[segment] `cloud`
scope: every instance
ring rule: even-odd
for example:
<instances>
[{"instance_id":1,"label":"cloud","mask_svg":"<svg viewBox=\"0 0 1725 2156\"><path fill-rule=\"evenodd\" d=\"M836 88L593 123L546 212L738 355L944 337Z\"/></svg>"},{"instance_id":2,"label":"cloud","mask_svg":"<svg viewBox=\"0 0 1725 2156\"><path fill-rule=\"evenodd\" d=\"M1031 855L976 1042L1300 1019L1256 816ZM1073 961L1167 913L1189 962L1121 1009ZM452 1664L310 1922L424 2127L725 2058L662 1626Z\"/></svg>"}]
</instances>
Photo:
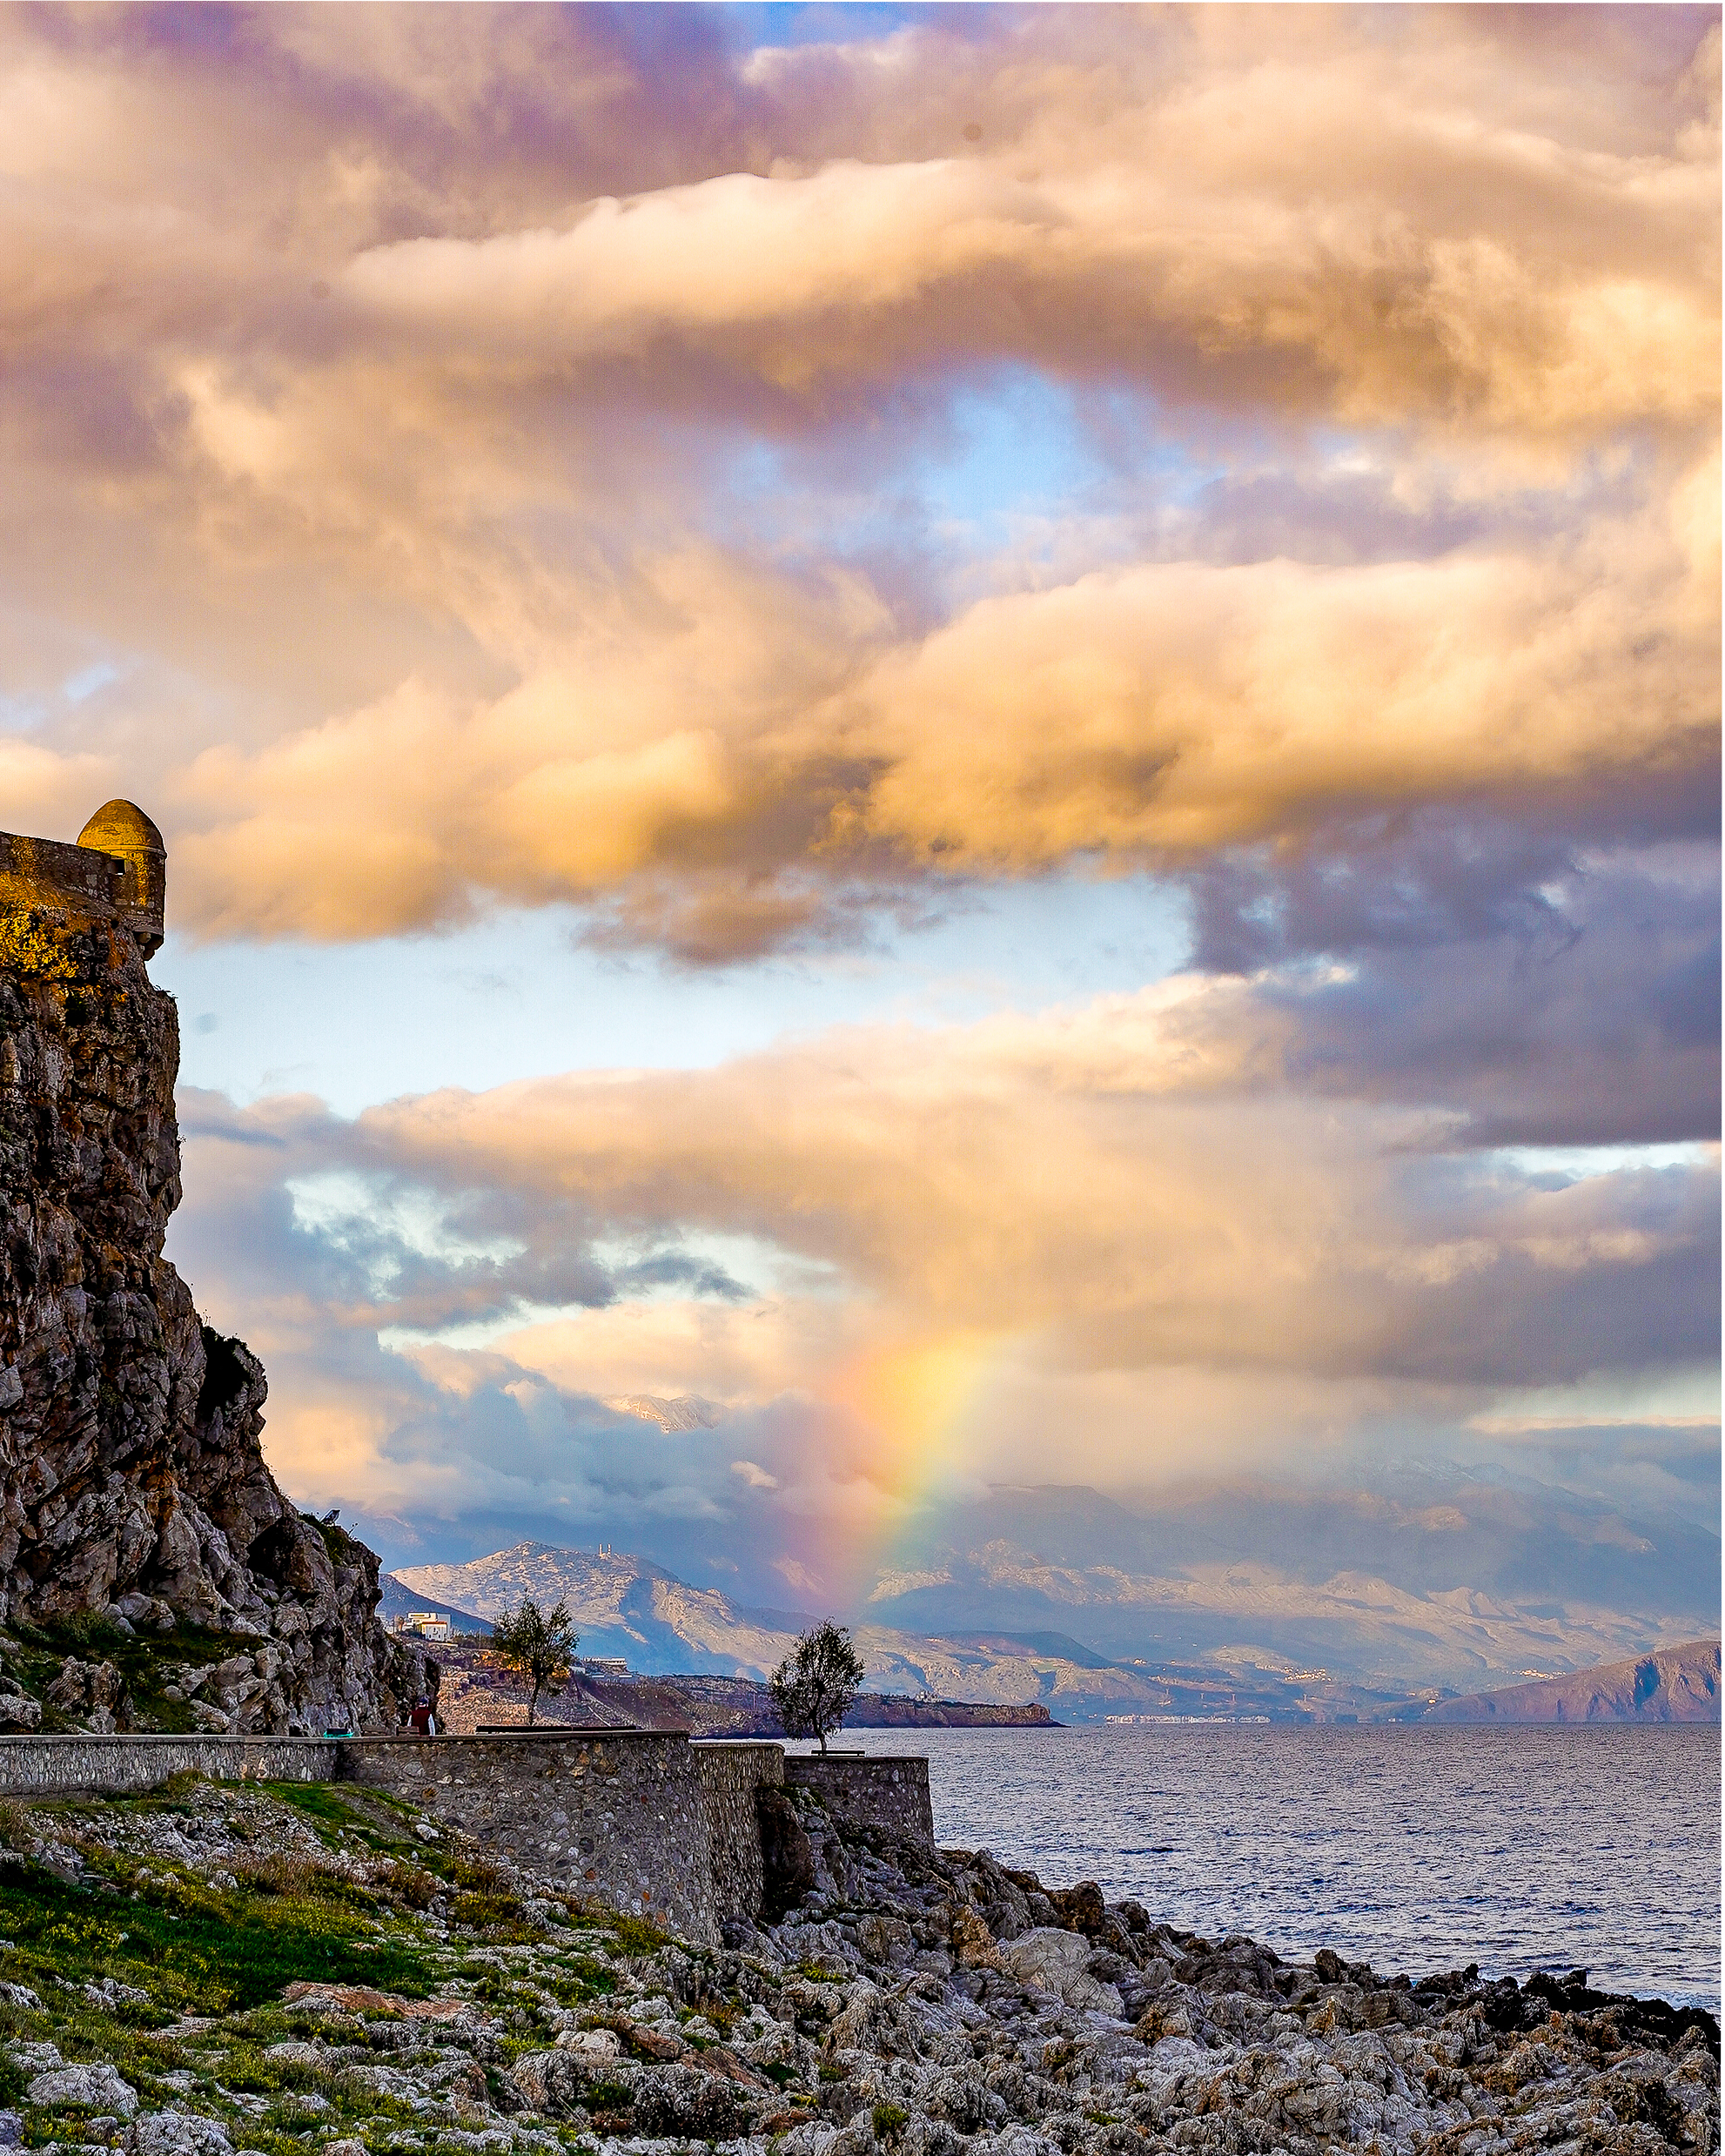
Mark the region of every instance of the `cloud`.
<instances>
[{"instance_id":1,"label":"cloud","mask_svg":"<svg viewBox=\"0 0 1725 2156\"><path fill-rule=\"evenodd\" d=\"M1309 846L1339 818L1473 808L1641 836L1689 825L1717 761L1717 26L1672 13L1583 40L1478 19L1024 15L749 55L684 16L650 41L611 18L453 18L340 30L280 11L224 18L219 52L161 26L15 17L0 48L7 128L8 581L0 639L35 731L0 762L0 817L21 828L73 829L104 791L146 794L172 848L175 920L201 937L351 938L451 924L496 902L587 905L595 937L714 964L856 935L861 912L967 875L1018 877L1072 862L1198 873L1242 845ZM1093 485L958 545L926 493L975 404L1011 378L1078 390L1071 425ZM57 685L100 666L115 678L73 704Z\"/></svg>"},{"instance_id":2,"label":"cloud","mask_svg":"<svg viewBox=\"0 0 1725 2156\"><path fill-rule=\"evenodd\" d=\"M590 1073L394 1102L343 1123L310 1102L202 1103L188 1118L190 1217L175 1232L194 1287L215 1282L218 1323L239 1309L291 1405L273 1441L292 1472L340 1470L374 1508L519 1509L536 1489L580 1510L614 1484L656 1514L727 1510L739 1488L809 1521L886 1517L930 1472L985 1483L1038 1458L1050 1416L1066 1426L1065 1458L1115 1486L1205 1456L1279 1456L1299 1427L1454 1420L1525 1392L1703 1365L1716 1353L1717 1147L1696 1147L1668 1165L1562 1167L1454 1146L1451 1112L1299 1094L1284 1082L1277 1011L1243 985L1189 979L1052 1013L940 1030L846 1029L701 1072ZM651 1441L605 1400L696 1394L728 1403L722 1426Z\"/></svg>"},{"instance_id":3,"label":"cloud","mask_svg":"<svg viewBox=\"0 0 1725 2156\"><path fill-rule=\"evenodd\" d=\"M840 1577L835 1539L903 1515L916 1487L1045 1474L1051 1451L1106 1483L1377 1441L1391 1450L1554 1394L1657 1387L1716 1348L1719 29L1701 11L969 10L793 48L740 49L731 18L698 10L301 10L16 12L0 22L0 823L69 837L107 795L140 797L169 835L171 925L202 940L342 942L453 930L494 907L567 907L590 944L734 971L775 952L858 950L1011 882L1151 875L1190 897L1191 964L1172 983L969 1024L831 1031L704 1071L572 1072L483 1094L420 1093L345 1122L312 1099L187 1102L189 1201L174 1240L212 1314L267 1355L272 1454L298 1490L413 1520L638 1524L696 1554L739 1519L811 1581ZM604 1403L695 1394L727 1403L724 1429L659 1430ZM1567 1165L1517 1148L1673 1147ZM1683 1482L1664 1454L1634 1464L1648 1490Z\"/></svg>"}]
</instances>

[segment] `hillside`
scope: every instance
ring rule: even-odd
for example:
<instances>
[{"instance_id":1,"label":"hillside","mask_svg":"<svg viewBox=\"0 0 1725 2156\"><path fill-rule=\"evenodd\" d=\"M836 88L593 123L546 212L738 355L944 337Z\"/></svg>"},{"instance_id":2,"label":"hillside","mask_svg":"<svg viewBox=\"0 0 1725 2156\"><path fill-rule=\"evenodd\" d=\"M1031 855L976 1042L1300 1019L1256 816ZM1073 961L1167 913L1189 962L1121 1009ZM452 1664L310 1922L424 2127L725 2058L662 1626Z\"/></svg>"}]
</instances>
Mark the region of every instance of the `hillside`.
<instances>
[{"instance_id":1,"label":"hillside","mask_svg":"<svg viewBox=\"0 0 1725 2156\"><path fill-rule=\"evenodd\" d=\"M1430 1709L1425 1720L1446 1723L1720 1723L1721 1643L1717 1641L1702 1641L1583 1671L1444 1702Z\"/></svg>"},{"instance_id":2,"label":"hillside","mask_svg":"<svg viewBox=\"0 0 1725 2156\"><path fill-rule=\"evenodd\" d=\"M1256 1648L1223 1645L1210 1655L1156 1661L1110 1657L1062 1630L959 1630L934 1635L866 1622L853 1628L872 1694L963 1702L1003 1709L1037 1702L1064 1723L1127 1718L1246 1717L1289 1721L1416 1718L1432 1696L1401 1686L1351 1684ZM385 1583L390 1607L435 1607L490 1620L529 1594L545 1606L564 1600L574 1620L584 1656L621 1656L636 1673L761 1680L784 1657L805 1619L794 1613L747 1609L716 1590L693 1588L656 1564L624 1554L524 1542L466 1564L406 1568Z\"/></svg>"}]
</instances>

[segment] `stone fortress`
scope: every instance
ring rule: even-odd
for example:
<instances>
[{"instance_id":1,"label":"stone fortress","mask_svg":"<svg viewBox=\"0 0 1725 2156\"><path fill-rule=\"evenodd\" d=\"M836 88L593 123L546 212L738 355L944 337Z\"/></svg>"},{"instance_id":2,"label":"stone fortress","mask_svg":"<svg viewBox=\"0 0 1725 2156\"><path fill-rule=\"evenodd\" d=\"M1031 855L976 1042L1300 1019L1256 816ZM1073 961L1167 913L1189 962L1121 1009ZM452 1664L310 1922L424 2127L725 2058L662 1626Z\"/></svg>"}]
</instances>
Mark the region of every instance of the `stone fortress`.
<instances>
[{"instance_id":1,"label":"stone fortress","mask_svg":"<svg viewBox=\"0 0 1725 2156\"><path fill-rule=\"evenodd\" d=\"M933 1847L926 1760L792 1756L774 1743L704 1743L667 1731L561 1730L426 1739L399 1734L414 1693L437 1687L436 1663L379 1623L377 1557L336 1527L302 1516L277 1488L261 1455L265 1374L245 1347L199 1326L187 1288L161 1253L167 1220L179 1197L175 1005L144 970L164 940L166 853L157 826L133 803L113 800L90 819L75 844L0 833L0 1794L142 1790L186 1770L225 1781L350 1781L383 1789L597 1899L716 1944L729 1923L752 1924L804 1837L789 1789L841 1818ZM98 1646L78 1646L39 1698L29 1695L30 1641L90 1625L180 1656L188 1626L226 1637L218 1682L187 1707L198 1733L171 1733L130 1712L119 1672ZM82 1727L46 1734L43 1708Z\"/></svg>"},{"instance_id":2,"label":"stone fortress","mask_svg":"<svg viewBox=\"0 0 1725 2156\"><path fill-rule=\"evenodd\" d=\"M161 835L151 819L130 802L117 799L107 803L89 819L75 844L9 833L0 833L0 905L43 914L60 928L123 926L131 931L145 959L155 955L164 940L166 855Z\"/></svg>"}]
</instances>

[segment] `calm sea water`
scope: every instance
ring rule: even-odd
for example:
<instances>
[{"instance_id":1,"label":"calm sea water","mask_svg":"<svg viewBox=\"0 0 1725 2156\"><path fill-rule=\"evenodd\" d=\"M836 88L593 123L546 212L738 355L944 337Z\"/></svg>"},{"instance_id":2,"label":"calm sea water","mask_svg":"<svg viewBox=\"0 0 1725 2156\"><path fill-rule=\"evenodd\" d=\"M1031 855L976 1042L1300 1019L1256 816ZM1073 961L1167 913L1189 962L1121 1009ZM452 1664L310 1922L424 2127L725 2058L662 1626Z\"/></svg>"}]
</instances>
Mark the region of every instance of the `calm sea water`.
<instances>
[{"instance_id":1,"label":"calm sea water","mask_svg":"<svg viewBox=\"0 0 1725 2156\"><path fill-rule=\"evenodd\" d=\"M1240 1930L1293 1957L1327 1944L1386 1973L1422 1974L1475 1961L1487 1975L1589 1968L1594 1985L1719 2009L1721 1985L1721 1730L1690 1727L1284 1729L1218 1723L1094 1730L846 1731L842 1743L874 1753L927 1753L937 1835L944 1844L983 1848L1057 1884L1093 1876L1109 1897L1136 1896L1153 1915L1215 1938Z\"/></svg>"}]
</instances>

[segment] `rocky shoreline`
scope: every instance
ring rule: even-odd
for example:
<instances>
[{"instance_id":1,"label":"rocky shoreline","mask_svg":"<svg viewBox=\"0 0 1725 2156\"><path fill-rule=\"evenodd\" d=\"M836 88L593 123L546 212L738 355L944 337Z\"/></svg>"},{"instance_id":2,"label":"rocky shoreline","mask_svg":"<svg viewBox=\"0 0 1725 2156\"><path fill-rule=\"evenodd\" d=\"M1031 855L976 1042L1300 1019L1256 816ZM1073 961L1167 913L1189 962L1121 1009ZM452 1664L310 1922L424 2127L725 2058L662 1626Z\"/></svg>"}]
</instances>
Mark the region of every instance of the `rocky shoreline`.
<instances>
[{"instance_id":1,"label":"rocky shoreline","mask_svg":"<svg viewBox=\"0 0 1725 2156\"><path fill-rule=\"evenodd\" d=\"M1474 1970L1386 1978L1330 1950L1295 1965L1244 1936L1207 1940L1084 1884L1053 1889L979 1852L940 1851L837 1823L806 1790L783 1798L762 1917L707 1949L553 1891L548 1879L502 1864L409 1803L350 1785L239 1787L186 1780L144 1800L63 1799L7 1810L0 1895L0 2141L136 2156L418 2156L424 2151L577 2150L654 2156L708 2144L735 2156L1127 2156L1147 2151L1554 2152L1714 2154L1719 2140L1718 2025L1707 2012L1590 1991L1582 1973L1492 1982Z\"/></svg>"}]
</instances>

